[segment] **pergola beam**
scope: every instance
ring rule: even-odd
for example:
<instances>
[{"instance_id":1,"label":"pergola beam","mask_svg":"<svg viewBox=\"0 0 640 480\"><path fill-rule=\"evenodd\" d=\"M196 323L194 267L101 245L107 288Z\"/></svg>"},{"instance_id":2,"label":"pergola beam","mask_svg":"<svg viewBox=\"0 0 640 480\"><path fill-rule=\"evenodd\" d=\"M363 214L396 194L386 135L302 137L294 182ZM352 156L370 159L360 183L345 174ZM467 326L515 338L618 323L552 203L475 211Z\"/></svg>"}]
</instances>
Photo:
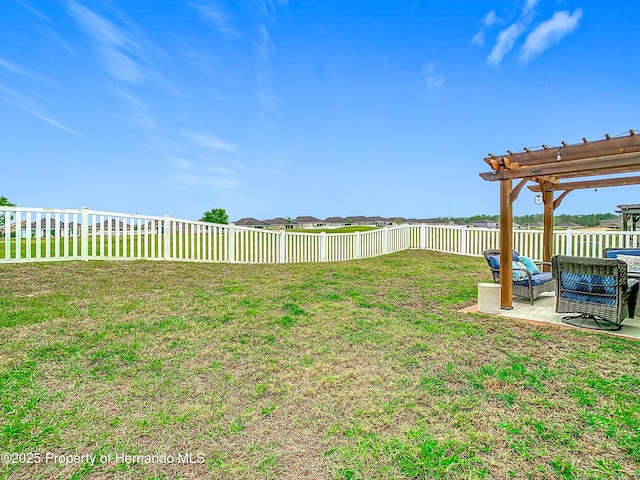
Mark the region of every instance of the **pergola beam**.
<instances>
[{"instance_id":1,"label":"pergola beam","mask_svg":"<svg viewBox=\"0 0 640 480\"><path fill-rule=\"evenodd\" d=\"M531 185L526 188L533 192L549 191L568 190L574 190L592 188L602 188L616 186L627 186L640 184L640 176L634 176L630 177L624 177L605 179L558 183L549 183L542 187L539 185Z\"/></svg>"},{"instance_id":2,"label":"pergola beam","mask_svg":"<svg viewBox=\"0 0 640 480\"><path fill-rule=\"evenodd\" d=\"M562 161L571 161L604 156L624 154L634 152L640 152L640 135L635 135L635 131L630 135L618 138L609 138L602 140L590 142L583 140L583 144L568 145L563 142L562 146L547 147L540 150L517 153L511 153L507 156L511 162L517 162L523 165L535 165L558 162L557 157L559 152ZM491 164L491 160L502 157L500 156L491 155L483 159L487 164Z\"/></svg>"},{"instance_id":3,"label":"pergola beam","mask_svg":"<svg viewBox=\"0 0 640 480\"><path fill-rule=\"evenodd\" d=\"M640 153L635 152L623 154L589 158L583 160L565 161L557 162L553 164L533 165L523 165L519 168L500 168L498 171L481 173L480 175L484 180L491 181L503 180L509 178L513 179L537 177L551 175L560 178L565 178L571 176L585 176L604 175L610 173L624 173L637 171L640 164Z\"/></svg>"}]
</instances>

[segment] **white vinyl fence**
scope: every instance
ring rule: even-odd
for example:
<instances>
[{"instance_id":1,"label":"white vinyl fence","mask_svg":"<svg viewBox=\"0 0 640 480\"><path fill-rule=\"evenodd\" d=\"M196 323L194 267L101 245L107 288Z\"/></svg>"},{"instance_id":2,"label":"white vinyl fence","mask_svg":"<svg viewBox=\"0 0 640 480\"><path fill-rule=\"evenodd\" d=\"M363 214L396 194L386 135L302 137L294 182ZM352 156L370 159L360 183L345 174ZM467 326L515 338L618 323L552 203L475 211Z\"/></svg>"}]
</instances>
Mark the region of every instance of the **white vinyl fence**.
<instances>
[{"instance_id":1,"label":"white vinyl fence","mask_svg":"<svg viewBox=\"0 0 640 480\"><path fill-rule=\"evenodd\" d=\"M56 209L13 207L0 207L0 263L102 259L127 259L243 263L290 263L343 261L377 256L409 249L424 249L470 256L481 256L485 249L499 247L499 230L493 229L432 225L401 225L363 232L343 233L305 233L259 229L178 219L167 216L162 217L78 209ZM601 257L603 249L609 247L635 247L640 245L640 232L587 232L566 230L554 232L554 254ZM514 230L514 248L521 254L540 261L542 255L542 230Z\"/></svg>"},{"instance_id":2,"label":"white vinyl fence","mask_svg":"<svg viewBox=\"0 0 640 480\"><path fill-rule=\"evenodd\" d=\"M0 207L0 263L17 262L107 259L132 259L243 263L289 263L342 261L377 256L410 248L410 228L406 226L395 226L372 231L334 234L278 231L217 224L164 217L97 211L86 209L56 209L13 207Z\"/></svg>"},{"instance_id":3,"label":"white vinyl fence","mask_svg":"<svg viewBox=\"0 0 640 480\"><path fill-rule=\"evenodd\" d=\"M455 226L428 226L420 231L420 243L418 248L471 256L481 256L484 250L492 248L499 248L499 229L471 228ZM571 230L554 230L553 249L553 254L571 255L586 257L602 257L604 248L640 247L640 232ZM515 229L513 233L513 247L520 255L524 255L536 260L542 260L543 230L521 230Z\"/></svg>"}]
</instances>

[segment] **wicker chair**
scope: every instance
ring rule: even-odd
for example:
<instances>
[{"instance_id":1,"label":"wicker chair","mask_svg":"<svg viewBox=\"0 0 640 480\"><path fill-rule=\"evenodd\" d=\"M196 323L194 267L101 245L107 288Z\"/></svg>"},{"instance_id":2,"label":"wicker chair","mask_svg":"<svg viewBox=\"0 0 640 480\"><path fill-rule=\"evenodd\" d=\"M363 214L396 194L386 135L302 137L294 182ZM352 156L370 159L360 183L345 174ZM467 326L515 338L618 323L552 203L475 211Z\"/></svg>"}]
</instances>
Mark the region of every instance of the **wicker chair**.
<instances>
[{"instance_id":1,"label":"wicker chair","mask_svg":"<svg viewBox=\"0 0 640 480\"><path fill-rule=\"evenodd\" d=\"M531 274L527 269L514 269L515 270L522 270L524 274L524 279L512 282L512 293L516 296L525 298L530 300L530 304L533 305L535 299L539 297L542 293L555 291L555 283L551 274L546 272ZM494 283L500 283L500 275L499 260L496 264L495 258L500 258L500 250L496 249L488 249L482 253L492 273ZM517 261L519 257L517 252L513 251L511 261Z\"/></svg>"},{"instance_id":2,"label":"wicker chair","mask_svg":"<svg viewBox=\"0 0 640 480\"><path fill-rule=\"evenodd\" d=\"M552 258L552 270L557 289L556 313L573 313L579 315L562 317L563 322L576 326L604 330L619 330L624 319L634 318L639 286L638 280L627 278L627 264L621 260L606 258L589 258L557 255Z\"/></svg>"}]
</instances>

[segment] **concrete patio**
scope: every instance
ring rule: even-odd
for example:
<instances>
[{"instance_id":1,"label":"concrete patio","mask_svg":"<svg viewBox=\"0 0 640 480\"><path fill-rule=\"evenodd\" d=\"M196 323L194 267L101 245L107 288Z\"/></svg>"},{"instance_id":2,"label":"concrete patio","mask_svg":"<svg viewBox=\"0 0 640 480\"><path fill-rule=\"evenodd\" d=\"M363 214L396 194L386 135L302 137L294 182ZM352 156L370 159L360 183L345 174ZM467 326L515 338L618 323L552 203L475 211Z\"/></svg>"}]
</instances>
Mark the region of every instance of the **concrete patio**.
<instances>
[{"instance_id":1,"label":"concrete patio","mask_svg":"<svg viewBox=\"0 0 640 480\"><path fill-rule=\"evenodd\" d=\"M544 293L539 298L535 300L534 305L530 305L530 300L517 297L513 297L513 309L509 310L503 310L494 316L516 319L531 322L552 324L562 328L569 328L611 335L628 338L636 340L640 340L640 316L633 319L625 319L620 330L614 331L606 331L575 327L562 322L561 318L568 314L559 314L555 313L555 295L552 293ZM478 313L478 305L464 309L464 311ZM640 315L639 311L635 314Z\"/></svg>"}]
</instances>

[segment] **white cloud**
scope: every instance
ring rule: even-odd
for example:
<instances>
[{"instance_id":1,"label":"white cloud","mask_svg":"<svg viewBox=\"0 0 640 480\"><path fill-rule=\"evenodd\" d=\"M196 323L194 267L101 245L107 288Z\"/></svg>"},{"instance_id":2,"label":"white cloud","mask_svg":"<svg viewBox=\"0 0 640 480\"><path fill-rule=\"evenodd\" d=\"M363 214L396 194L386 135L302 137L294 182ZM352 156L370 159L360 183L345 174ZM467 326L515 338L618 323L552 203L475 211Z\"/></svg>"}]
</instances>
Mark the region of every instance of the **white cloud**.
<instances>
[{"instance_id":1,"label":"white cloud","mask_svg":"<svg viewBox=\"0 0 640 480\"><path fill-rule=\"evenodd\" d=\"M255 4L259 7L260 11L265 17L269 18L271 14L275 12L278 7L284 7L288 6L288 0L255 0Z\"/></svg>"},{"instance_id":2,"label":"white cloud","mask_svg":"<svg viewBox=\"0 0 640 480\"><path fill-rule=\"evenodd\" d=\"M522 63L526 63L533 58L539 55L551 46L560 42L562 38L574 31L577 27L582 16L582 10L578 8L571 14L567 11L563 11L555 12L552 18L542 23L528 35L525 43L522 48L520 59Z\"/></svg>"},{"instance_id":3,"label":"white cloud","mask_svg":"<svg viewBox=\"0 0 640 480\"><path fill-rule=\"evenodd\" d=\"M441 87L444 83L445 79L437 71L437 62L432 61L422 66L422 75L427 85L428 90L429 89Z\"/></svg>"},{"instance_id":4,"label":"white cloud","mask_svg":"<svg viewBox=\"0 0 640 480\"><path fill-rule=\"evenodd\" d=\"M276 52L276 47L271 39L269 32L264 24L259 26L259 32L258 37L255 43L256 55L256 64L257 86L256 98L262 110L262 114L266 122L271 124L273 118L280 119L280 107L281 101L274 88L272 79L273 75L271 60L272 55Z\"/></svg>"},{"instance_id":5,"label":"white cloud","mask_svg":"<svg viewBox=\"0 0 640 480\"><path fill-rule=\"evenodd\" d=\"M14 63L4 59L0 57L0 68L30 79L36 79L36 75L27 69Z\"/></svg>"},{"instance_id":6,"label":"white cloud","mask_svg":"<svg viewBox=\"0 0 640 480\"><path fill-rule=\"evenodd\" d=\"M515 42L522 33L524 29L522 25L518 23L514 23L506 29L502 30L499 34L496 43L487 59L487 63L497 66L505 55L513 48Z\"/></svg>"},{"instance_id":7,"label":"white cloud","mask_svg":"<svg viewBox=\"0 0 640 480\"><path fill-rule=\"evenodd\" d=\"M0 98L10 104L39 119L40 120L74 135L80 136L78 132L57 121L44 112L41 106L35 101L11 89L0 84Z\"/></svg>"},{"instance_id":8,"label":"white cloud","mask_svg":"<svg viewBox=\"0 0 640 480\"><path fill-rule=\"evenodd\" d=\"M39 10L33 7L27 3L23 1L18 2L26 9L34 15L41 19L51 23L53 23L50 18L49 18Z\"/></svg>"},{"instance_id":9,"label":"white cloud","mask_svg":"<svg viewBox=\"0 0 640 480\"><path fill-rule=\"evenodd\" d=\"M173 179L178 182L193 187L202 188L233 189L241 185L236 179L232 178L236 173L230 168L212 166L207 167L203 170L196 164L182 158L172 157L168 161L176 171L172 175Z\"/></svg>"},{"instance_id":10,"label":"white cloud","mask_svg":"<svg viewBox=\"0 0 640 480\"><path fill-rule=\"evenodd\" d=\"M484 29L492 26L499 21L494 10L490 10L486 15L483 21L482 27L476 34L472 39L471 43L472 45L483 46L485 41L485 33Z\"/></svg>"},{"instance_id":11,"label":"white cloud","mask_svg":"<svg viewBox=\"0 0 640 480\"><path fill-rule=\"evenodd\" d=\"M197 3L191 3L190 6L196 9L199 13L202 20L211 26L220 33L228 37L236 37L240 36L238 31L232 26L229 16L222 6L215 2L211 1L207 2L201 1Z\"/></svg>"},{"instance_id":12,"label":"white cloud","mask_svg":"<svg viewBox=\"0 0 640 480\"><path fill-rule=\"evenodd\" d=\"M192 162L181 157L172 156L168 160L171 166L179 170L189 170L193 168L194 166L193 162Z\"/></svg>"},{"instance_id":13,"label":"white cloud","mask_svg":"<svg viewBox=\"0 0 640 480\"><path fill-rule=\"evenodd\" d=\"M203 178L203 184L209 186L216 188L228 189L232 189L237 187L241 184L237 180L223 177L211 176L207 176Z\"/></svg>"},{"instance_id":14,"label":"white cloud","mask_svg":"<svg viewBox=\"0 0 640 480\"><path fill-rule=\"evenodd\" d=\"M271 54L276 50L275 46L271 39L270 35L268 31L264 25L261 25L259 29L260 34L256 46L258 53L259 59L263 60L268 62Z\"/></svg>"},{"instance_id":15,"label":"white cloud","mask_svg":"<svg viewBox=\"0 0 640 480\"><path fill-rule=\"evenodd\" d=\"M68 1L68 10L81 27L95 43L108 73L115 78L135 84L141 83L144 78L140 66L130 55L136 55L139 48L136 42L124 31L108 20L73 0Z\"/></svg>"},{"instance_id":16,"label":"white cloud","mask_svg":"<svg viewBox=\"0 0 640 480\"><path fill-rule=\"evenodd\" d=\"M222 166L218 165L214 165L206 168L206 169L209 173L214 174L220 176L229 176L227 177L233 176L236 174L235 170L229 167Z\"/></svg>"},{"instance_id":17,"label":"white cloud","mask_svg":"<svg viewBox=\"0 0 640 480\"><path fill-rule=\"evenodd\" d=\"M487 13L483 22L483 26L486 27L490 27L497 23L498 19L496 15L495 10L492 10Z\"/></svg>"},{"instance_id":18,"label":"white cloud","mask_svg":"<svg viewBox=\"0 0 640 480\"><path fill-rule=\"evenodd\" d=\"M526 0L526 3L523 11L523 15L526 15L532 11L538 2L540 0Z\"/></svg>"},{"instance_id":19,"label":"white cloud","mask_svg":"<svg viewBox=\"0 0 640 480\"><path fill-rule=\"evenodd\" d=\"M484 30L480 29L474 36L471 41L471 45L476 45L481 47L484 46L485 39L485 35Z\"/></svg>"},{"instance_id":20,"label":"white cloud","mask_svg":"<svg viewBox=\"0 0 640 480\"><path fill-rule=\"evenodd\" d=\"M207 134L201 134L189 133L185 136L190 139L197 145L204 148L219 150L231 153L235 153L239 150L236 145L226 142L213 135Z\"/></svg>"}]
</instances>

